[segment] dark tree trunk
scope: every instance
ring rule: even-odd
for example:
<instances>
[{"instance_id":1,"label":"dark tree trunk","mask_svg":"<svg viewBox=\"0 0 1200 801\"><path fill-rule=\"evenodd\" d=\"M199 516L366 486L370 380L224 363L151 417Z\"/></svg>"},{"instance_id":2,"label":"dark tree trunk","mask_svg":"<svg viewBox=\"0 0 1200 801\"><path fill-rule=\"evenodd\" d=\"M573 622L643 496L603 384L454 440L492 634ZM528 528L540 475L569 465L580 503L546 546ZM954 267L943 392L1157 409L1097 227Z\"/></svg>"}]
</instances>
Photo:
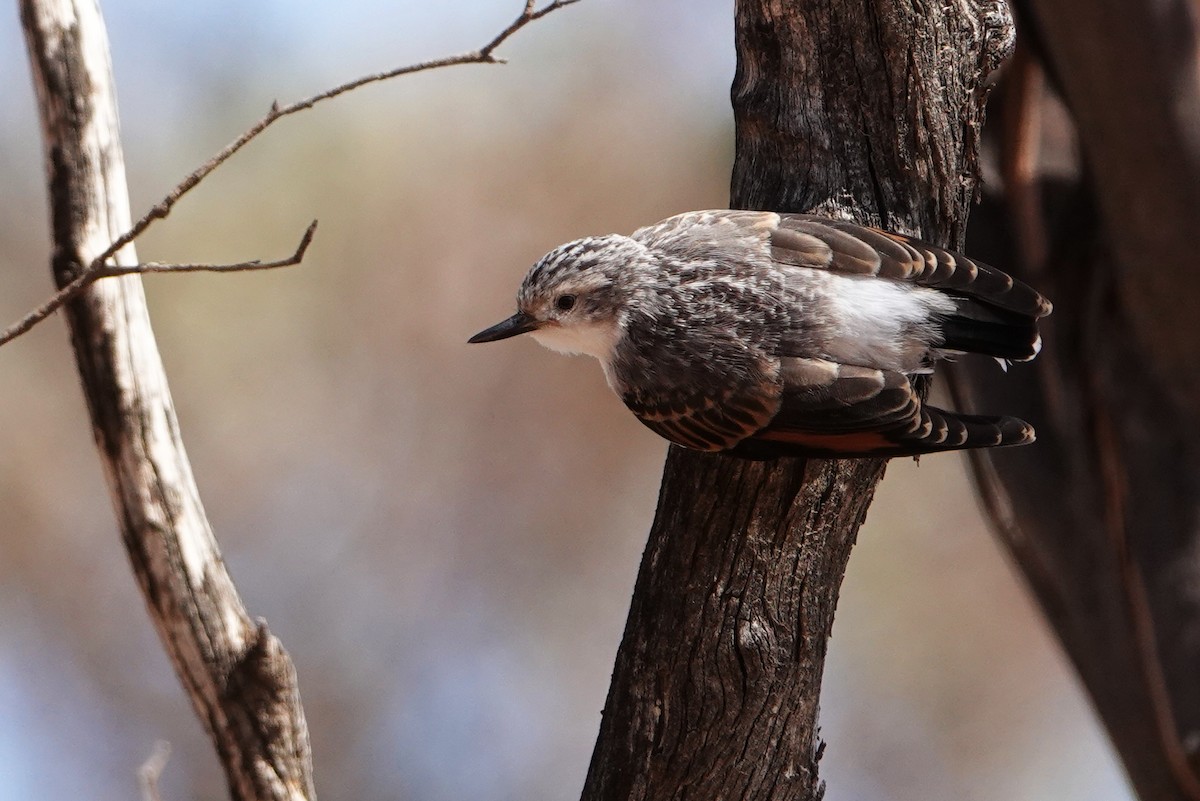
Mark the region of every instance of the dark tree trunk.
<instances>
[{"instance_id":1,"label":"dark tree trunk","mask_svg":"<svg viewBox=\"0 0 1200 801\"><path fill-rule=\"evenodd\" d=\"M821 797L817 711L826 647L845 564L884 467L884 461L783 460L757 463L670 449L656 519L651 530L583 798L592 800L701 798L750 799L815 799ZM918 2L838 0L825 4L738 0L736 24L738 68L732 91L738 138L730 204L744 208L819 212L877 224L947 245L960 245L975 186L978 133L983 119L984 80L1011 48L1014 28L1002 2L967 2L948 7Z\"/></svg>"},{"instance_id":2,"label":"dark tree trunk","mask_svg":"<svg viewBox=\"0 0 1200 801\"><path fill-rule=\"evenodd\" d=\"M1002 258L1016 272L1019 260L1056 302L1041 358L1011 382L964 364L963 393L982 395L1036 423L1040 444L1023 452L973 455L979 483L1000 535L1028 580L1091 696L1142 801L1200 800L1200 426L1200 283L1196 279L1196 236L1200 228L1200 70L1194 5L1186 0L1032 0L1022 4L1023 22L1076 121L1084 166L1073 180L1042 181L1040 193L1021 193L1019 170L1006 170L1011 220L989 216L971 248L981 259ZM1018 117L1038 113L1038 97L1014 96ZM1029 142L1010 138L1004 148L1031 163Z\"/></svg>"}]
</instances>

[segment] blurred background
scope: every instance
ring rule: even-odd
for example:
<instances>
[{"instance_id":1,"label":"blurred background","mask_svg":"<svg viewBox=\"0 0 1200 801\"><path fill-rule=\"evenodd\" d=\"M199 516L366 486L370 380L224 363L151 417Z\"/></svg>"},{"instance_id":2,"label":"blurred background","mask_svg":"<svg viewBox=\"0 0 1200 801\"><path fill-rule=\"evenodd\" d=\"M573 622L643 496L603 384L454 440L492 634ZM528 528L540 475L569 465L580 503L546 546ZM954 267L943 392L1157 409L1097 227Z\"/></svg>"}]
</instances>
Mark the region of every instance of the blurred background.
<instances>
[{"instance_id":1,"label":"blurred background","mask_svg":"<svg viewBox=\"0 0 1200 801\"><path fill-rule=\"evenodd\" d=\"M667 448L621 407L592 360L560 358L524 340L467 348L466 337L512 312L514 288L531 261L573 236L629 230L687 209L725 206L733 138L727 91L733 73L732 2L587 0L529 27L503 48L510 65L457 67L372 86L280 123L217 173L138 243L143 261L231 261L287 255L312 217L321 220L317 238L303 266L260 274L149 277L146 288L189 452L227 563L252 612L265 617L295 658L315 749L318 792L325 799L534 801L577 797L584 778ZM981 520L962 459L949 455L893 463L858 541L838 610L822 702L829 801L865 799L1106 801L1131 798L1120 770L1069 668ZM225 797L219 767L159 645L125 562L61 321L54 318L0 353L0 800L135 798L137 769L161 738L174 747L161 783L164 800ZM361 74L480 46L519 12L519 0L162 3L106 2L135 217L266 110ZM0 326L15 320L51 292L39 134L15 2L0 17Z\"/></svg>"}]
</instances>

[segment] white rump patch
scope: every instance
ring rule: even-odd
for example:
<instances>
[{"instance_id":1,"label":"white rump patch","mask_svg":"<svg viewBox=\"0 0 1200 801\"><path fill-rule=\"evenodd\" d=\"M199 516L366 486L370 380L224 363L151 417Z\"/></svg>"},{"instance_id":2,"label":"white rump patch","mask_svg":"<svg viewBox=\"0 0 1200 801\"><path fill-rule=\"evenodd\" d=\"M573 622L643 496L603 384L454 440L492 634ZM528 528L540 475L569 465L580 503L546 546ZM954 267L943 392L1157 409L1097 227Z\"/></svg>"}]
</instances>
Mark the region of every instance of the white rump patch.
<instances>
[{"instance_id":1,"label":"white rump patch","mask_svg":"<svg viewBox=\"0 0 1200 801\"><path fill-rule=\"evenodd\" d=\"M954 312L955 306L952 298L936 290L872 276L859 276L830 273L825 276L830 282L824 297L828 299L832 338L827 348L829 357L838 362L911 373L925 370L936 328L931 321L931 315Z\"/></svg>"}]
</instances>

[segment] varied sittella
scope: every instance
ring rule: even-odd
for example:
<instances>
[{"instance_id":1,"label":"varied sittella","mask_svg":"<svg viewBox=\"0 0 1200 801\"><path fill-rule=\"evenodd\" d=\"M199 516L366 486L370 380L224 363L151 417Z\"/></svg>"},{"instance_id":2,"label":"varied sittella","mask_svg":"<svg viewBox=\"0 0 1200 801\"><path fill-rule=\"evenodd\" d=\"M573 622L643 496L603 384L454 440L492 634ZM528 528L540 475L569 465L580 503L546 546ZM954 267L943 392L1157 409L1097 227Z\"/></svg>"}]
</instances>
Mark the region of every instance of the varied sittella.
<instances>
[{"instance_id":1,"label":"varied sittella","mask_svg":"<svg viewBox=\"0 0 1200 801\"><path fill-rule=\"evenodd\" d=\"M939 359L968 351L1007 361L1030 361L1041 349L1036 320L1050 313L1052 304L1030 287L993 268L909 237L812 215L718 210L685 213L626 235L591 236L557 247L534 265L518 289L516 314L470 338L471 343L494 341L528 332L543 345L562 352L591 354L600 361L609 384L644 425L681 447L761 458L780 456L900 456L968 448L1020 445L1034 442L1033 427L1016 418L957 414L923 404L910 377L931 372Z\"/></svg>"}]
</instances>

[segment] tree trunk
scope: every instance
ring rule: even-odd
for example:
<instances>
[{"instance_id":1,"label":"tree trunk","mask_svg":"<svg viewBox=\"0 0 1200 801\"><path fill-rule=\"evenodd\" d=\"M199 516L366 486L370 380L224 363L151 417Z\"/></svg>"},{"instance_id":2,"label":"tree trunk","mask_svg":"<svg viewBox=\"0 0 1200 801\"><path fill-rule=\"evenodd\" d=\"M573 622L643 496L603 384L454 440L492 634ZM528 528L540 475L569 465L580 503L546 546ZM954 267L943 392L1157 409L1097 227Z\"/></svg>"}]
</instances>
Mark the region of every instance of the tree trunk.
<instances>
[{"instance_id":1,"label":"tree trunk","mask_svg":"<svg viewBox=\"0 0 1200 801\"><path fill-rule=\"evenodd\" d=\"M583 797L591 801L626 799L818 799L824 790L818 774L817 710L827 641L846 561L885 465L882 460L782 460L758 463L670 448L657 513L646 549ZM998 1L946 5L892 0L870 3L842 0L824 4L739 0L736 13L738 67L732 92L738 139L731 198L732 207L826 213L914 234L943 245L960 246L976 180L976 152L988 76L1010 50L1014 33L1006 5Z\"/></svg>"},{"instance_id":2,"label":"tree trunk","mask_svg":"<svg viewBox=\"0 0 1200 801\"><path fill-rule=\"evenodd\" d=\"M987 219L972 247L982 259L997 258L1035 278L1057 302L1047 330L1045 351L1031 369L1004 381L964 363L960 390L1026 413L1038 428L1039 446L1008 453L972 454L978 481L1001 538L1020 566L1091 696L1142 801L1200 800L1200 428L1196 423L1200 410L1200 284L1196 280L1195 236L1200 229L1200 73L1195 6L1186 0L1046 0L1024 3L1022 21L1074 116L1085 164L1074 180L1043 181L1039 209L1020 208L1020 223ZM1027 243L1044 236L1045 264ZM1037 98L1018 98L1034 114ZM1024 149L1030 144L1008 141L1006 150Z\"/></svg>"}]
</instances>

